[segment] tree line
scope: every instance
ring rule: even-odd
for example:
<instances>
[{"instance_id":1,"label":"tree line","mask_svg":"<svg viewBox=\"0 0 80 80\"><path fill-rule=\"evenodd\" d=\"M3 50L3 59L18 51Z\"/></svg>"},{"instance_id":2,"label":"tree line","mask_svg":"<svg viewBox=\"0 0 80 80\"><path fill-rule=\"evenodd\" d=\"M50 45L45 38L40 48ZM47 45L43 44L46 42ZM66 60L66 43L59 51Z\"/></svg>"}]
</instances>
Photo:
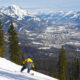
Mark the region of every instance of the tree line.
<instances>
[{"instance_id":1,"label":"tree line","mask_svg":"<svg viewBox=\"0 0 80 80\"><path fill-rule=\"evenodd\" d=\"M77 57L77 56L71 60L68 60L66 56L65 48L63 47L62 47L59 54L58 59L57 61L56 58L51 58L45 59L41 58L43 59L37 59L35 60L36 68L37 71L42 72L46 74L59 79L60 80L80 80L80 61Z\"/></svg>"}]
</instances>

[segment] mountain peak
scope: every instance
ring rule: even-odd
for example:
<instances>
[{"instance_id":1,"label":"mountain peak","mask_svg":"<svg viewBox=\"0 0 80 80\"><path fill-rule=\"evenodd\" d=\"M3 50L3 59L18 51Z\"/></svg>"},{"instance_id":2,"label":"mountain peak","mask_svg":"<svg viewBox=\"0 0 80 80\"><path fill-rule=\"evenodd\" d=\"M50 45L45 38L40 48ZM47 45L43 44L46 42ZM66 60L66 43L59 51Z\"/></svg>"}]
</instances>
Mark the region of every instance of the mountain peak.
<instances>
[{"instance_id":1,"label":"mountain peak","mask_svg":"<svg viewBox=\"0 0 80 80\"><path fill-rule=\"evenodd\" d=\"M24 18L24 16L27 16L28 12L25 10L24 10L18 6L14 5L9 5L11 6L8 6L1 8L1 12L5 14L9 14L8 15L19 20L23 20L21 19Z\"/></svg>"},{"instance_id":2,"label":"mountain peak","mask_svg":"<svg viewBox=\"0 0 80 80\"><path fill-rule=\"evenodd\" d=\"M4 9L13 10L21 9L19 6L15 5L11 4L13 5L7 6L2 7L4 8L0 8L6 10Z\"/></svg>"},{"instance_id":3,"label":"mountain peak","mask_svg":"<svg viewBox=\"0 0 80 80\"><path fill-rule=\"evenodd\" d=\"M15 5L11 5L6 7L4 7L12 10L21 10L23 8L18 7L20 6Z\"/></svg>"}]
</instances>

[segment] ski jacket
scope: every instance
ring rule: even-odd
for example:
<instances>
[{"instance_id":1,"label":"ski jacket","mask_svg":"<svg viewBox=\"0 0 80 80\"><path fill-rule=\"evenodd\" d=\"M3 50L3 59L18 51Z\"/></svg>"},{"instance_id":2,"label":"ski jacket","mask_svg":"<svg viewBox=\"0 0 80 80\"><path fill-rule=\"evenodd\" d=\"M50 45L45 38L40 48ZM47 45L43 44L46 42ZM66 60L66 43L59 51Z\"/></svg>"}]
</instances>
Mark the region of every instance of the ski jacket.
<instances>
[{"instance_id":1,"label":"ski jacket","mask_svg":"<svg viewBox=\"0 0 80 80\"><path fill-rule=\"evenodd\" d=\"M23 61L24 66L25 65L27 66L25 67L32 68L30 67L34 68L34 64L32 59L30 58L26 59Z\"/></svg>"}]
</instances>

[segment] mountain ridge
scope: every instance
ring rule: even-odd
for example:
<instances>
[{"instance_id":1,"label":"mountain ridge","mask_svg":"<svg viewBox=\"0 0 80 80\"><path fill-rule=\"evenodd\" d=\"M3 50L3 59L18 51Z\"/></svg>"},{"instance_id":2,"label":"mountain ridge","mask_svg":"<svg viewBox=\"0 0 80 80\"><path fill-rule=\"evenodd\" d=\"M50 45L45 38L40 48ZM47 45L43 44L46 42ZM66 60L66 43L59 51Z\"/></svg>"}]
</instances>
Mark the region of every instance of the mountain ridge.
<instances>
[{"instance_id":1,"label":"mountain ridge","mask_svg":"<svg viewBox=\"0 0 80 80\"><path fill-rule=\"evenodd\" d=\"M6 7L2 7L2 8L0 8L0 12L4 13L5 14L9 15L10 16L16 18L17 20L21 20L24 19L25 16L38 17L40 18L40 16L45 18L49 18L49 17L51 18L51 17L54 17L54 18L57 17L57 20L58 18L61 18L60 20L63 18L64 19L66 20L65 18L67 18L67 17L72 20L72 19L75 19L76 20L78 18L80 20L80 11L67 11L67 12L64 12L64 11L57 11L56 13L55 11L52 10L49 10L49 9L45 9L45 11L38 10L36 11L35 10L31 12L29 10L25 10L25 9L20 8L19 6L16 6L16 5L11 5ZM55 19L53 19L54 21ZM42 9L43 10L43 9ZM57 16L58 16L58 17Z\"/></svg>"},{"instance_id":2,"label":"mountain ridge","mask_svg":"<svg viewBox=\"0 0 80 80\"><path fill-rule=\"evenodd\" d=\"M79 38L80 36L79 35L80 34L80 31L79 30L80 30L80 26L79 25L80 25L80 23L78 23L80 21L78 17L76 22L76 19L73 19L71 18L72 16L75 17L73 16L73 11L68 12L65 14L65 19L63 15L64 15L64 12L63 11L56 13L55 14L51 13L50 15L48 14L46 16L45 14L44 15L43 14L41 15L40 13L39 15L31 15L31 14L30 15L25 14L25 16L23 16L24 18L21 18L21 20L18 20L18 17L15 16L14 18L13 16L9 16L12 15L13 12L14 12L14 8L18 6L12 5L12 7L10 6L7 7L7 9L6 8L5 9L3 8L3 11L0 11L1 12L7 15L8 15L9 17L7 17L7 19L5 19L3 14L1 18L3 19L3 24L5 26L5 28L7 28L6 25L9 26L10 20L13 20L13 22L15 25L14 26L15 26L16 31L19 33L19 38L21 38L22 39L23 38L24 39L26 37L28 38L25 41L28 40L30 42L29 45L33 45L36 46L38 49L50 49L52 47L60 48L62 45L66 45L67 44L67 45L76 45L77 46L77 44L79 44L80 42L79 41L80 39ZM7 9L9 8L10 11L12 9L12 11L10 15L8 15L9 14L4 12L4 10L7 10L8 11ZM23 10L23 12L25 11L22 9L18 7L20 12L20 9L21 9L21 12ZM20 16L18 14L14 13L14 15ZM80 14L79 12L76 13ZM21 14L24 15L24 13ZM21 37L20 35L22 35ZM18 10L16 9L16 10ZM0 9L1 10L1 9ZM29 13L29 12L28 12ZM76 14L75 14L76 15ZM40 16L39 15L40 15ZM79 16L79 15L78 15ZM70 18L69 17L70 17ZM9 21L9 22L8 21ZM8 25L7 25L8 24ZM74 44L75 43L75 44Z\"/></svg>"}]
</instances>

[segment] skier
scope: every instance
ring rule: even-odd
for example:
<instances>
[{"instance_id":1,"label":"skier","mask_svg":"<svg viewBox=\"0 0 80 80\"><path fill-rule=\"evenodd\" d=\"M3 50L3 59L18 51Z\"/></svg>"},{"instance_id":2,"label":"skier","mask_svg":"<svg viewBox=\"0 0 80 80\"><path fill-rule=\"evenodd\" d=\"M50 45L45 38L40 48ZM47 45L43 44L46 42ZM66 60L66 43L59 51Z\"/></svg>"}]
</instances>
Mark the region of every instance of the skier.
<instances>
[{"instance_id":1,"label":"skier","mask_svg":"<svg viewBox=\"0 0 80 80\"><path fill-rule=\"evenodd\" d=\"M21 73L24 69L28 68L27 73L30 73L31 68L34 68L34 64L32 59L30 58L26 59L23 61L23 68L22 66Z\"/></svg>"}]
</instances>

